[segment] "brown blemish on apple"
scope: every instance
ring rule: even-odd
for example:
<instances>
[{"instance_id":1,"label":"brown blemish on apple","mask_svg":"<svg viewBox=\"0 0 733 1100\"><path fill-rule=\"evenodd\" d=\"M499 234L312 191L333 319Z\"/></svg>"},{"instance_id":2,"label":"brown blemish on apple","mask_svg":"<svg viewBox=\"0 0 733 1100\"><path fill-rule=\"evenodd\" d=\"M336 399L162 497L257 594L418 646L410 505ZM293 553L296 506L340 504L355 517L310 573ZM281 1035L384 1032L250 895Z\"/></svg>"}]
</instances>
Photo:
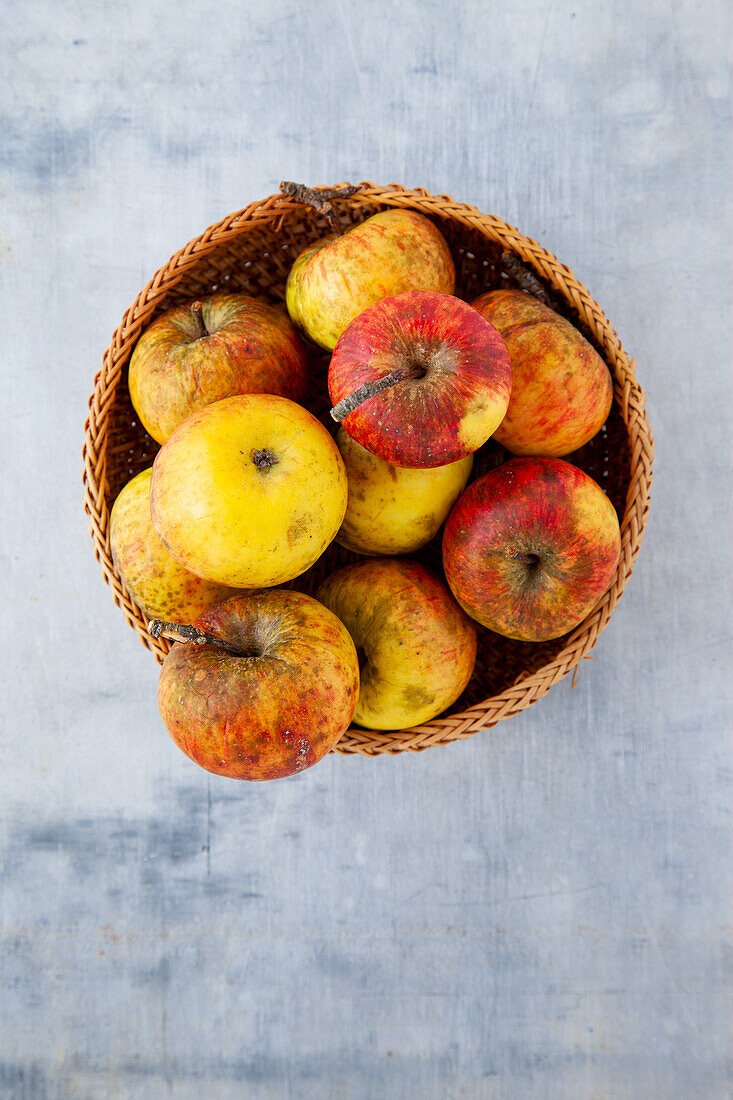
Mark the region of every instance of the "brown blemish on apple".
<instances>
[{"instance_id":1,"label":"brown blemish on apple","mask_svg":"<svg viewBox=\"0 0 733 1100\"><path fill-rule=\"evenodd\" d=\"M407 705L417 708L429 705L434 701L434 694L426 691L424 688L418 685L407 685L402 692L402 697Z\"/></svg>"},{"instance_id":2,"label":"brown blemish on apple","mask_svg":"<svg viewBox=\"0 0 733 1100\"><path fill-rule=\"evenodd\" d=\"M307 736L304 733L300 738L296 746L295 752L296 760L296 770L301 771L315 763L316 758L311 744Z\"/></svg>"},{"instance_id":3,"label":"brown blemish on apple","mask_svg":"<svg viewBox=\"0 0 733 1100\"><path fill-rule=\"evenodd\" d=\"M306 536L313 537L310 534L311 527L309 514L305 514L291 522L286 531L286 536L289 548L294 545Z\"/></svg>"}]
</instances>

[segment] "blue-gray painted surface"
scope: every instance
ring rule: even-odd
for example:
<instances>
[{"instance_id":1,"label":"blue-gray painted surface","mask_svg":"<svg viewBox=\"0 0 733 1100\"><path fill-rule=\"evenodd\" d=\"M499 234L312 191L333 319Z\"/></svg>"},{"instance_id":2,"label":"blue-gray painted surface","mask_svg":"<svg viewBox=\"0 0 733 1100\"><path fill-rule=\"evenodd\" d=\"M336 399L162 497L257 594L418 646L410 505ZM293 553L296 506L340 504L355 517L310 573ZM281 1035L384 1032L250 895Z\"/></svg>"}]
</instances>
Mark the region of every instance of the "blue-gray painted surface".
<instances>
[{"instance_id":1,"label":"blue-gray painted surface","mask_svg":"<svg viewBox=\"0 0 733 1100\"><path fill-rule=\"evenodd\" d=\"M280 1100L525 1100L720 1100L730 1094L731 664L730 91L726 44L731 28L725 0L496 1L206 3L6 0L3 11L0 267L2 283L2 612L0 1097L4 1100ZM450 748L375 760L334 756L294 780L250 786L206 776L173 747L155 707L157 668L113 604L93 557L81 500L80 453L87 396L109 336L140 287L170 254L212 221L275 189L281 177L316 182L368 178L444 191L515 223L567 262L602 304L637 363L658 442L652 518L633 580L573 691L568 680L520 717Z\"/></svg>"}]
</instances>

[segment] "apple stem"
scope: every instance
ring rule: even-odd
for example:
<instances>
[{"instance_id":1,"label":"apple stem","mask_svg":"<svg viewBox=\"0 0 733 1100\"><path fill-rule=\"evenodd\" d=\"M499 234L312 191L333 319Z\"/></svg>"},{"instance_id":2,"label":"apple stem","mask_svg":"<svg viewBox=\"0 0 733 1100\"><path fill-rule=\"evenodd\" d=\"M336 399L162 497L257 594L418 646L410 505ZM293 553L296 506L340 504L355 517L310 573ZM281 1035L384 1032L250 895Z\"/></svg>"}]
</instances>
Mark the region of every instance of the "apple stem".
<instances>
[{"instance_id":1,"label":"apple stem","mask_svg":"<svg viewBox=\"0 0 733 1100\"><path fill-rule=\"evenodd\" d=\"M424 368L416 366L414 367L398 368L376 380L367 382L345 397L330 410L331 417L337 422L341 422L362 403L389 388L393 387L403 381L416 379L424 376L425 372Z\"/></svg>"},{"instance_id":2,"label":"apple stem","mask_svg":"<svg viewBox=\"0 0 733 1100\"><path fill-rule=\"evenodd\" d=\"M190 308L199 328L199 338L209 334L204 321L202 313L202 302L199 299L191 304Z\"/></svg>"},{"instance_id":3,"label":"apple stem","mask_svg":"<svg viewBox=\"0 0 733 1100\"><path fill-rule=\"evenodd\" d=\"M504 269L520 288L531 294L544 304L549 306L549 299L548 294L541 282L533 272L521 262L517 256L508 250L504 250L501 254L501 262Z\"/></svg>"},{"instance_id":4,"label":"apple stem","mask_svg":"<svg viewBox=\"0 0 733 1100\"><path fill-rule=\"evenodd\" d=\"M330 188L322 187L310 188L305 185L290 181L281 181L280 186L280 191L295 201L311 207L323 216L332 230L340 235L343 231L332 203L333 199L348 198L359 190L359 186L347 184Z\"/></svg>"},{"instance_id":5,"label":"apple stem","mask_svg":"<svg viewBox=\"0 0 733 1100\"><path fill-rule=\"evenodd\" d=\"M154 619L148 622L148 633L155 639L162 637L169 640L197 645L210 645L239 656L253 656L252 652L241 649L226 642L214 635L192 625L175 623Z\"/></svg>"}]
</instances>

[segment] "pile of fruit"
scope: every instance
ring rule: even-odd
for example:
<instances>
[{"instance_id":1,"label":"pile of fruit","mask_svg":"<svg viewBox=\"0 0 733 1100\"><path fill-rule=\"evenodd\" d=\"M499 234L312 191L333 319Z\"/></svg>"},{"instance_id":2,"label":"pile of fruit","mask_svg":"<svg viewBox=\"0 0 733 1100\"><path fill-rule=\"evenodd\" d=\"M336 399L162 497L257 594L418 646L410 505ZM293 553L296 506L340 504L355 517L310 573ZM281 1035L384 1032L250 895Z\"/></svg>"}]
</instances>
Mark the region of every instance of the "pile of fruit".
<instances>
[{"instance_id":1,"label":"pile of fruit","mask_svg":"<svg viewBox=\"0 0 733 1100\"><path fill-rule=\"evenodd\" d=\"M608 418L613 389L607 365L574 326L529 292L509 288L487 292L469 304L455 296L455 268L447 243L431 220L411 210L389 210L309 245L293 263L286 287L286 311L245 294L220 292L170 308L143 332L129 362L129 390L136 414L161 448L153 464L124 486L111 511L110 536L113 561L129 593L148 618L150 634L174 641L160 672L158 701L164 724L188 757L215 774L250 780L281 778L315 764L354 722L369 729L392 730L425 724L455 703L471 679L477 652L477 624L507 638L538 642L560 637L581 623L611 583L620 553L619 523L613 505L590 476L563 459L594 437ZM324 578L314 598L290 587L335 541L362 557ZM314 386L312 344L331 353L326 382L336 436L303 404ZM491 438L509 453L508 460L470 482L475 453ZM442 577L411 558L442 530Z\"/></svg>"}]
</instances>

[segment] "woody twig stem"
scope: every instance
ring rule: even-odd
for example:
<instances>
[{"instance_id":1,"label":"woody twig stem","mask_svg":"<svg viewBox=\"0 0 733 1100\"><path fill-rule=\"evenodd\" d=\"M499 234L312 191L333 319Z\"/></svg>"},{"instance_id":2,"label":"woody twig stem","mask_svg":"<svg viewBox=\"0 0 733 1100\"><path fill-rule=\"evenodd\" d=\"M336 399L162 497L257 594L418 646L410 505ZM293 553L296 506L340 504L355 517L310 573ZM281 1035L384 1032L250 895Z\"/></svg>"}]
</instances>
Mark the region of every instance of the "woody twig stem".
<instances>
[{"instance_id":1,"label":"woody twig stem","mask_svg":"<svg viewBox=\"0 0 733 1100\"><path fill-rule=\"evenodd\" d=\"M309 206L323 215L333 231L339 233L343 231L332 203L333 199L347 198L356 193L360 187L353 185L345 185L341 187L327 188L310 188L305 185L290 181L281 181L280 186L280 191L294 200Z\"/></svg>"},{"instance_id":2,"label":"woody twig stem","mask_svg":"<svg viewBox=\"0 0 733 1100\"><path fill-rule=\"evenodd\" d=\"M336 406L330 410L330 416L339 423L365 401L373 397L379 393L404 381L421 377L425 374L424 369L419 367L399 368L374 381L367 382L338 402Z\"/></svg>"},{"instance_id":3,"label":"woody twig stem","mask_svg":"<svg viewBox=\"0 0 733 1100\"><path fill-rule=\"evenodd\" d=\"M533 272L521 262L515 254L505 249L501 255L501 262L504 269L520 288L531 294L544 304L549 306L549 296L543 285Z\"/></svg>"},{"instance_id":4,"label":"woody twig stem","mask_svg":"<svg viewBox=\"0 0 733 1100\"><path fill-rule=\"evenodd\" d=\"M155 619L148 622L148 633L155 639L162 637L169 640L197 645L210 645L235 655L242 656L253 656L252 652L236 647L212 634L192 625L174 623Z\"/></svg>"}]
</instances>

